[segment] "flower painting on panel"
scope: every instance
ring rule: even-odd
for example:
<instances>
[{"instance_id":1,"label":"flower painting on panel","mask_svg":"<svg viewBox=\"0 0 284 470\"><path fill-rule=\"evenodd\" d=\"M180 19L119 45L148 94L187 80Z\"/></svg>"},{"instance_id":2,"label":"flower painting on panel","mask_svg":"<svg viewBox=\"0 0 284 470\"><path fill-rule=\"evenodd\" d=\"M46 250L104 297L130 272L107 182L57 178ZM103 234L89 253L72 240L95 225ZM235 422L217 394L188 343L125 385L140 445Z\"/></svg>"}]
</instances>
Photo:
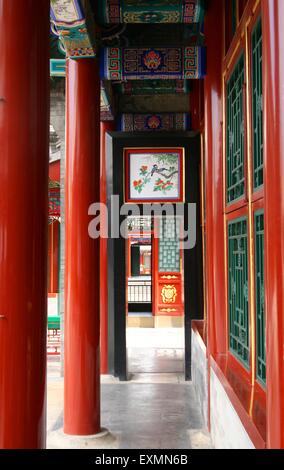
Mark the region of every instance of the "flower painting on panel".
<instances>
[{"instance_id":1,"label":"flower painting on panel","mask_svg":"<svg viewBox=\"0 0 284 470\"><path fill-rule=\"evenodd\" d=\"M183 201L183 149L176 149L126 149L125 155L126 159L126 202L132 201L151 202L167 201L178 202Z\"/></svg>"}]
</instances>

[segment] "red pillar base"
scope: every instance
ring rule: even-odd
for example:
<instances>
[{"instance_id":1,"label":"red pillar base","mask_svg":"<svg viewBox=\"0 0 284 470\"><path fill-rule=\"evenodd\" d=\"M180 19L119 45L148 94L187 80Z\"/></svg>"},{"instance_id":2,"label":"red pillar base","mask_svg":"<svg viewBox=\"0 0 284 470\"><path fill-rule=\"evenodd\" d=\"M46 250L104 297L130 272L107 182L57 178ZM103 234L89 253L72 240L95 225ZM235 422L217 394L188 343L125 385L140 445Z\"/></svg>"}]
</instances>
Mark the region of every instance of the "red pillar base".
<instances>
[{"instance_id":1,"label":"red pillar base","mask_svg":"<svg viewBox=\"0 0 284 470\"><path fill-rule=\"evenodd\" d=\"M109 430L103 429L100 433L93 435L84 436L70 435L65 434L62 429L61 430L55 431L49 434L48 441L49 448L56 449L100 449L117 448L117 438L107 431Z\"/></svg>"}]
</instances>

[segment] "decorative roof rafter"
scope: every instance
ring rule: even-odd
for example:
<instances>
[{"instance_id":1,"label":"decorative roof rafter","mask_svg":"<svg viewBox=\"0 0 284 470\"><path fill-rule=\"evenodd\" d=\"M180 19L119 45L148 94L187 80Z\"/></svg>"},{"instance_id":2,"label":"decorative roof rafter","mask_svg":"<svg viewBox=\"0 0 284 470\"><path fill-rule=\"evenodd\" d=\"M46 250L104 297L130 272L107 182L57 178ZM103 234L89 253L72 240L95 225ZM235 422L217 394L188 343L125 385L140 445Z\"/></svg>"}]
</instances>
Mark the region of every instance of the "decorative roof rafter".
<instances>
[{"instance_id":1,"label":"decorative roof rafter","mask_svg":"<svg viewBox=\"0 0 284 470\"><path fill-rule=\"evenodd\" d=\"M100 20L105 24L128 23L199 23L203 21L204 15L204 0L145 0L142 2L137 2L137 0L101 0L99 3Z\"/></svg>"},{"instance_id":2,"label":"decorative roof rafter","mask_svg":"<svg viewBox=\"0 0 284 470\"><path fill-rule=\"evenodd\" d=\"M95 29L91 11L89 7L89 3L85 0L51 0L51 27L54 34L59 36L67 57L76 59L96 56L95 41Z\"/></svg>"}]
</instances>

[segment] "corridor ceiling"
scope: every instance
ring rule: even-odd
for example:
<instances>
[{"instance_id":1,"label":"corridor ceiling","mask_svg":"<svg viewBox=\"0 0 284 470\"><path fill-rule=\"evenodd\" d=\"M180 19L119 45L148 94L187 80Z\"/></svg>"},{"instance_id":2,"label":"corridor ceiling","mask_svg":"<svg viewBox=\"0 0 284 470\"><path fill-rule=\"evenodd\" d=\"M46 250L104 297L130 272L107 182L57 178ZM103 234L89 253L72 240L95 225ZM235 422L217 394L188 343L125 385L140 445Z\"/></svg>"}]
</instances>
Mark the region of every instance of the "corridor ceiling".
<instances>
[{"instance_id":1,"label":"corridor ceiling","mask_svg":"<svg viewBox=\"0 0 284 470\"><path fill-rule=\"evenodd\" d=\"M65 58L80 59L88 57L98 57L100 64L102 86L101 107L102 120L109 120L122 115L121 126L127 126L132 119L139 121L144 114L160 113L159 120L173 123L176 113L183 126L190 126L190 117L185 115L189 110L189 95L192 88L192 80L205 76L205 51L204 47L203 22L206 4L204 0L51 0L51 76L65 75ZM151 119L153 130L157 125L157 121Z\"/></svg>"}]
</instances>

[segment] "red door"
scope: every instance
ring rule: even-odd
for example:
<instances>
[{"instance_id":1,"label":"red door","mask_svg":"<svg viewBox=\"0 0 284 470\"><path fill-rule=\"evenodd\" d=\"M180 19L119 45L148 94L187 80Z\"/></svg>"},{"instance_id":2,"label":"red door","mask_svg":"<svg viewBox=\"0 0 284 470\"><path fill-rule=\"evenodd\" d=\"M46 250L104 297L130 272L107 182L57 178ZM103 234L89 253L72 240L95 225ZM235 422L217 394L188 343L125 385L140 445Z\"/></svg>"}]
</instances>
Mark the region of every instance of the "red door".
<instances>
[{"instance_id":1,"label":"red door","mask_svg":"<svg viewBox=\"0 0 284 470\"><path fill-rule=\"evenodd\" d=\"M168 217L155 219L155 232L159 235L154 237L153 250L153 315L176 316L182 316L184 312L183 273L182 253L178 232L177 222L174 218Z\"/></svg>"}]
</instances>

